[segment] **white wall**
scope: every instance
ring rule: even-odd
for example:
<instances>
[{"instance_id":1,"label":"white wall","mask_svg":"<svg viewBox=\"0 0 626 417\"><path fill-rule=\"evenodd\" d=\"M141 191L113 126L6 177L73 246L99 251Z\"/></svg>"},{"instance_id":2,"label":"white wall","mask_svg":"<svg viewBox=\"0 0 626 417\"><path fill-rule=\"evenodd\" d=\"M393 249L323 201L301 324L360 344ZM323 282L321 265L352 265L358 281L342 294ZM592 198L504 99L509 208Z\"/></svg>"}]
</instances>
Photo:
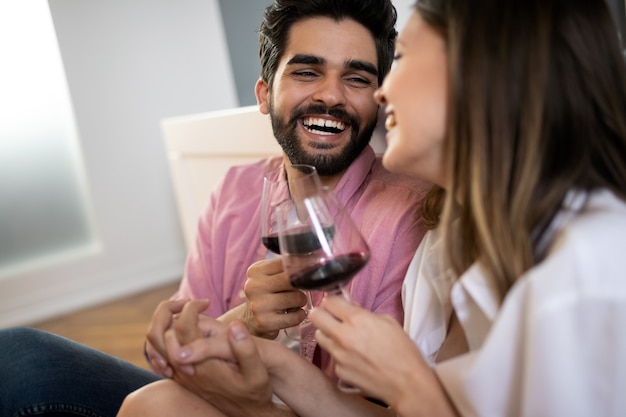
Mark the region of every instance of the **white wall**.
<instances>
[{"instance_id":1,"label":"white wall","mask_svg":"<svg viewBox=\"0 0 626 417\"><path fill-rule=\"evenodd\" d=\"M396 25L398 31L401 31L404 26L410 15L414 9L415 0L392 0L392 2L396 8L398 16Z\"/></svg>"},{"instance_id":2,"label":"white wall","mask_svg":"<svg viewBox=\"0 0 626 417\"><path fill-rule=\"evenodd\" d=\"M186 255L177 216L159 123L162 118L238 106L217 0L109 0L105 1L49 0L72 99L98 242L89 252L37 265L0 277L0 327L29 323L168 282L180 279Z\"/></svg>"},{"instance_id":3,"label":"white wall","mask_svg":"<svg viewBox=\"0 0 626 417\"><path fill-rule=\"evenodd\" d=\"M217 0L116 0L96 1L74 0L49 0L71 95L86 175L86 181L98 242L86 251L0 276L0 327L27 324L179 279L182 273L185 254L159 123L162 118L235 107L238 103ZM413 0L394 0L398 13L398 29L402 28L411 11Z\"/></svg>"}]
</instances>

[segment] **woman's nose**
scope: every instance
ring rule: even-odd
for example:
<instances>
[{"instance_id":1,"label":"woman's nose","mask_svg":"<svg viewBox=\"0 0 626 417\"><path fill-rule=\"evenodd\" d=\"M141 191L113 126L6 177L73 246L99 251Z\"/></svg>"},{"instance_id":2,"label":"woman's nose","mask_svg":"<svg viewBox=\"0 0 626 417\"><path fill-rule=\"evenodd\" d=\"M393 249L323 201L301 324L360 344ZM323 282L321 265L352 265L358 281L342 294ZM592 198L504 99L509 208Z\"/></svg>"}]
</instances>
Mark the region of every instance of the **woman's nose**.
<instances>
[{"instance_id":1,"label":"woman's nose","mask_svg":"<svg viewBox=\"0 0 626 417\"><path fill-rule=\"evenodd\" d=\"M382 90L382 87L379 87L374 93L374 98L376 102L380 105L384 106L387 104L386 99Z\"/></svg>"}]
</instances>

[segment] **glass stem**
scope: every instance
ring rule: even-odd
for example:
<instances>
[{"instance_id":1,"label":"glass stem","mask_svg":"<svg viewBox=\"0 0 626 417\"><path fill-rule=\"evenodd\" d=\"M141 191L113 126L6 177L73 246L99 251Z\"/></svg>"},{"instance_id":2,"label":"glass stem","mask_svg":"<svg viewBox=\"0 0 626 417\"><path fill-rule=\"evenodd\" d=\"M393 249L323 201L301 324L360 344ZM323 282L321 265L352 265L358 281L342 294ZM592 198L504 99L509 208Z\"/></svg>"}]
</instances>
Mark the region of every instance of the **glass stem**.
<instances>
[{"instance_id":1,"label":"glass stem","mask_svg":"<svg viewBox=\"0 0 626 417\"><path fill-rule=\"evenodd\" d=\"M313 306L312 297L311 291L307 290L305 292L307 299L307 305L305 311L305 312L308 317L308 313L312 310Z\"/></svg>"}]
</instances>

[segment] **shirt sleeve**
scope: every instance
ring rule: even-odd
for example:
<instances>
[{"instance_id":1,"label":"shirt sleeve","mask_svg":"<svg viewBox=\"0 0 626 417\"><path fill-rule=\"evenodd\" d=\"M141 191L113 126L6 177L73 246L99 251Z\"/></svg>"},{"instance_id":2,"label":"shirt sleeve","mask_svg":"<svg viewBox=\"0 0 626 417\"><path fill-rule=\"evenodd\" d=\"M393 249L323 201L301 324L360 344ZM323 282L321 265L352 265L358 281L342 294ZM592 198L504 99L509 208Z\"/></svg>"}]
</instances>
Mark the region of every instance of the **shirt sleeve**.
<instances>
[{"instance_id":1,"label":"shirt sleeve","mask_svg":"<svg viewBox=\"0 0 626 417\"><path fill-rule=\"evenodd\" d=\"M190 250L185 263L184 274L177 292L173 295L171 299L210 299L210 304L205 314L216 317L224 313L226 309L222 302L220 295L223 291L220 281L216 279L211 272L211 268L214 263L213 256L213 237L216 232L214 225L214 214L216 210L216 201L219 201L219 196L223 187L223 181L221 181L212 193L199 219L194 245Z\"/></svg>"}]
</instances>

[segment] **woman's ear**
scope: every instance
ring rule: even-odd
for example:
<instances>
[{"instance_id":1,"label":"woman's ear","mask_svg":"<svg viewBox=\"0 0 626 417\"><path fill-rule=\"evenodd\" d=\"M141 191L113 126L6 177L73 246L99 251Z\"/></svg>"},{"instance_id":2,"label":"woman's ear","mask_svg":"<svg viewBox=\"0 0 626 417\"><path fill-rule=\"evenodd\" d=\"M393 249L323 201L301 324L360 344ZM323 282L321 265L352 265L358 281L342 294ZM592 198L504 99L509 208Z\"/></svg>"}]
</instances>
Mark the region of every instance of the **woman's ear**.
<instances>
[{"instance_id":1,"label":"woman's ear","mask_svg":"<svg viewBox=\"0 0 626 417\"><path fill-rule=\"evenodd\" d=\"M255 94L259 110L263 114L269 114L269 88L266 82L259 78L255 85Z\"/></svg>"}]
</instances>

